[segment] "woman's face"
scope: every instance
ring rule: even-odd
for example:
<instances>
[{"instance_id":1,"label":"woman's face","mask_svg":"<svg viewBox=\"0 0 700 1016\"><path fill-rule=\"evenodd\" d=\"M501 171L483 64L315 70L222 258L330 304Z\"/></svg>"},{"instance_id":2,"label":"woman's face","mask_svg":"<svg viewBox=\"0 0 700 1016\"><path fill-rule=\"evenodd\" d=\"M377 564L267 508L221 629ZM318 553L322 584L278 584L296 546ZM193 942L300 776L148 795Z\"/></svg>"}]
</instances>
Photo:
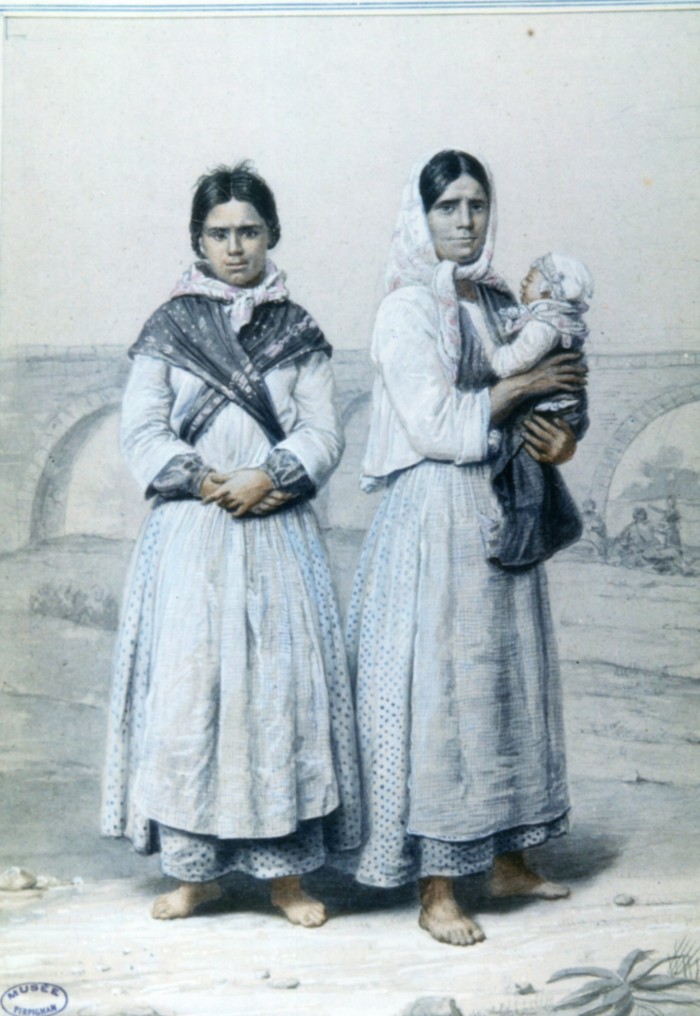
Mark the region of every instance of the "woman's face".
<instances>
[{"instance_id":1,"label":"woman's face","mask_svg":"<svg viewBox=\"0 0 700 1016\"><path fill-rule=\"evenodd\" d=\"M488 198L482 186L473 178L464 174L448 185L427 214L427 219L437 257L441 260L450 260L463 264L473 261L479 256L483 247L488 226L489 214Z\"/></svg>"},{"instance_id":2,"label":"woman's face","mask_svg":"<svg viewBox=\"0 0 700 1016\"><path fill-rule=\"evenodd\" d=\"M232 199L211 209L204 222L200 244L201 252L218 279L230 285L241 287L255 286L261 279L264 272L269 236L266 224L252 204Z\"/></svg>"}]
</instances>

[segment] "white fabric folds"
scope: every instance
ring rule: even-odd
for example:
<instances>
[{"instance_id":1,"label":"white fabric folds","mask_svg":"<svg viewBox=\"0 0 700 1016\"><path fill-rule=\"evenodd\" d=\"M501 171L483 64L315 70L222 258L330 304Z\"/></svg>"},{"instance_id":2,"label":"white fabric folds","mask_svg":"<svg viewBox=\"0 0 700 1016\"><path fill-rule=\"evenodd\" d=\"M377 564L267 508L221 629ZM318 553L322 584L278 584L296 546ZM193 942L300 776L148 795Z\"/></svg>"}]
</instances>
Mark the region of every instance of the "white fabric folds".
<instances>
[{"instance_id":1,"label":"white fabric folds","mask_svg":"<svg viewBox=\"0 0 700 1016\"><path fill-rule=\"evenodd\" d=\"M216 505L190 499L166 502L152 511L134 551L116 649L102 828L105 835L129 836L138 850L153 850L152 823L225 839L270 839L291 834L304 820L326 817L326 846L342 850L358 842L359 800L352 701L338 613L322 539L310 504L295 505L266 517L237 519ZM124 402L122 444L131 468L145 488L173 454L192 447L176 439L180 418L201 393L202 383L188 372L147 356L136 356ZM323 483L337 463L343 448L329 359L316 352L305 359L270 371L265 380L287 438L281 445L297 456L317 485ZM228 402L193 446L208 467L226 473L263 464L271 447L263 430L241 406Z\"/></svg>"}]
</instances>

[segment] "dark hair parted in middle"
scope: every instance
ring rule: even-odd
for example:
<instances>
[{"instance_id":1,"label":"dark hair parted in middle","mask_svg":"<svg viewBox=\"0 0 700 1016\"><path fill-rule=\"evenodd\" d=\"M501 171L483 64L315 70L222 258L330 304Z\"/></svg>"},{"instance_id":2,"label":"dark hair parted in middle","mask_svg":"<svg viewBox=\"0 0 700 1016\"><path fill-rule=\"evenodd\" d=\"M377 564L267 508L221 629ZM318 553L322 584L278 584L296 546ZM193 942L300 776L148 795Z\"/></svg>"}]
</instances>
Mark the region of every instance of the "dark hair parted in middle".
<instances>
[{"instance_id":1,"label":"dark hair parted in middle","mask_svg":"<svg viewBox=\"0 0 700 1016\"><path fill-rule=\"evenodd\" d=\"M273 248L280 239L281 231L274 196L266 182L251 166L246 160L234 166L221 165L198 179L192 203L190 230L192 248L199 257L201 253L199 245L206 217L215 206L226 203L233 199L251 204L265 222L269 233L269 249Z\"/></svg>"},{"instance_id":2,"label":"dark hair parted in middle","mask_svg":"<svg viewBox=\"0 0 700 1016\"><path fill-rule=\"evenodd\" d=\"M468 175L477 181L485 191L487 199L491 198L488 176L484 166L475 158L462 151L456 150L443 150L434 155L422 169L419 180L419 189L425 213L428 213L447 187L462 175Z\"/></svg>"}]
</instances>

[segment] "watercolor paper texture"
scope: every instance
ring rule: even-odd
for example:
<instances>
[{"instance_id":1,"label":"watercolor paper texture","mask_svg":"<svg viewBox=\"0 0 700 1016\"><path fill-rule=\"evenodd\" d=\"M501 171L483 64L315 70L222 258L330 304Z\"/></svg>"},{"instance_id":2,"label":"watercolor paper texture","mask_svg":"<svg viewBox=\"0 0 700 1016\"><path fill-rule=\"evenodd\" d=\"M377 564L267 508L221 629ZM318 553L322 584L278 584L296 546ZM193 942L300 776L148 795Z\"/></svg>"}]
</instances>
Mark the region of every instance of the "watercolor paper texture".
<instances>
[{"instance_id":1,"label":"watercolor paper texture","mask_svg":"<svg viewBox=\"0 0 700 1016\"><path fill-rule=\"evenodd\" d=\"M42 877L38 887L0 892L7 945L0 960L0 995L20 984L50 982L64 992L67 1013L251 1016L257 1014L544 1013L581 981L546 982L558 969L590 965L615 969L633 949L654 950L653 960L684 953L655 971L698 977L698 752L700 501L699 197L700 9L373 12L190 16L5 11L2 53L1 420L2 706L0 870L16 866ZM596 281L588 316L591 427L564 476L585 512L586 538L547 566L562 664L573 811L571 834L540 849L536 864L573 888L569 901L494 902L480 878L464 880L460 897L486 930L487 942L462 950L439 945L418 928L414 889L373 891L326 872L309 879L335 916L319 931L296 930L271 909L264 886L235 877L228 897L189 921L162 924L149 918L150 900L163 886L156 858L135 857L128 844L99 838L98 815L112 648L128 556L147 508L116 447L119 404L128 369L126 350L191 259L188 223L192 187L200 174L219 163L251 158L275 190L283 231L274 259L287 272L291 295L314 315L337 350L333 359L347 434L345 457L316 505L345 607L362 540L380 497L359 490L360 463L367 437L371 374L368 345L402 187L414 161L441 147L460 147L483 157L492 169L500 201L495 266L515 287L533 259L549 250L567 250L588 264ZM692 1011L657 999L660 1013ZM411 1010L417 999L430 996L440 1001Z\"/></svg>"}]
</instances>

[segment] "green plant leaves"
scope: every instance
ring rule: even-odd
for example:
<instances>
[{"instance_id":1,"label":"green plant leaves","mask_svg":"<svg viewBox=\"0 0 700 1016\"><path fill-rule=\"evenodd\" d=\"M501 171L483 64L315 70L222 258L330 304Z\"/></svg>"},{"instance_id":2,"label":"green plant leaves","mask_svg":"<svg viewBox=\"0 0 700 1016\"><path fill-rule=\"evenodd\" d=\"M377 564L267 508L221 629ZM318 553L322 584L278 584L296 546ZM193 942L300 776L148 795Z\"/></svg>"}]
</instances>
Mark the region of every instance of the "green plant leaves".
<instances>
[{"instance_id":1,"label":"green plant leaves","mask_svg":"<svg viewBox=\"0 0 700 1016\"><path fill-rule=\"evenodd\" d=\"M597 1000L592 1002L577 1010L579 1016L597 1016L595 1014L610 1013L613 1008L627 1003L633 1001L630 987L626 984L622 984L608 991Z\"/></svg>"},{"instance_id":2,"label":"green plant leaves","mask_svg":"<svg viewBox=\"0 0 700 1016\"><path fill-rule=\"evenodd\" d=\"M636 1009L648 1006L648 1012L660 1014L664 1005L684 1005L688 1007L700 1007L700 996L696 993L674 993L671 989L691 985L700 989L700 980L694 977L682 975L696 972L693 967L686 969L671 968L669 972L657 974L652 973L659 967L678 959L683 959L685 955L675 954L646 965L633 976L634 967L650 958L654 951L635 949L622 960L617 972L600 967L584 967L568 968L558 971L549 978L550 983L574 977L594 977L589 981L554 1005L552 1012L575 1011L577 1016L633 1016Z\"/></svg>"},{"instance_id":3,"label":"green plant leaves","mask_svg":"<svg viewBox=\"0 0 700 1016\"><path fill-rule=\"evenodd\" d=\"M629 1014L633 1013L635 1002L634 998L630 997L629 999L620 1001L610 1011L609 1016L629 1016Z\"/></svg>"},{"instance_id":4,"label":"green plant leaves","mask_svg":"<svg viewBox=\"0 0 700 1016\"><path fill-rule=\"evenodd\" d=\"M621 979L616 972L604 968L592 967L580 967L576 968L568 968L558 971L549 978L547 983L552 983L567 978L583 976L590 976L612 981L615 984L621 984Z\"/></svg>"},{"instance_id":5,"label":"green plant leaves","mask_svg":"<svg viewBox=\"0 0 700 1016\"><path fill-rule=\"evenodd\" d=\"M585 1004L595 999L619 985L618 979L604 979L600 978L595 981L590 981L585 984L579 989L563 999L553 1007L554 1011L569 1009L576 1009Z\"/></svg>"},{"instance_id":6,"label":"green plant leaves","mask_svg":"<svg viewBox=\"0 0 700 1016\"><path fill-rule=\"evenodd\" d=\"M689 984L700 986L700 982L693 978L688 978L670 975L650 975L646 974L636 978L632 982L635 988L640 988L646 991L657 991Z\"/></svg>"},{"instance_id":7,"label":"green plant leaves","mask_svg":"<svg viewBox=\"0 0 700 1016\"><path fill-rule=\"evenodd\" d=\"M641 1002L648 1002L654 1005L658 1005L667 1003L674 1004L682 1004L696 1007L700 1006L700 999L694 999L687 995L673 995L668 993L653 995L645 995L641 993L635 993L635 1000Z\"/></svg>"},{"instance_id":8,"label":"green plant leaves","mask_svg":"<svg viewBox=\"0 0 700 1016\"><path fill-rule=\"evenodd\" d=\"M639 962L648 958L653 954L653 950L645 950L635 949L624 958L618 969L618 974L621 979L626 980L634 966Z\"/></svg>"},{"instance_id":9,"label":"green plant leaves","mask_svg":"<svg viewBox=\"0 0 700 1016\"><path fill-rule=\"evenodd\" d=\"M684 959L684 955L680 953L674 953L673 955L661 958L648 966L641 976L648 976L652 971L665 964L671 965L673 960L680 960ZM680 972L672 970L671 973L678 973Z\"/></svg>"}]
</instances>

